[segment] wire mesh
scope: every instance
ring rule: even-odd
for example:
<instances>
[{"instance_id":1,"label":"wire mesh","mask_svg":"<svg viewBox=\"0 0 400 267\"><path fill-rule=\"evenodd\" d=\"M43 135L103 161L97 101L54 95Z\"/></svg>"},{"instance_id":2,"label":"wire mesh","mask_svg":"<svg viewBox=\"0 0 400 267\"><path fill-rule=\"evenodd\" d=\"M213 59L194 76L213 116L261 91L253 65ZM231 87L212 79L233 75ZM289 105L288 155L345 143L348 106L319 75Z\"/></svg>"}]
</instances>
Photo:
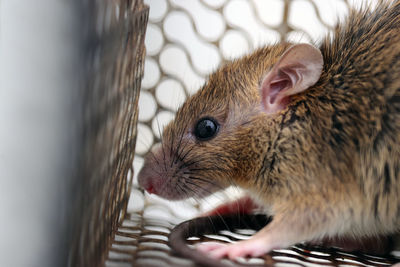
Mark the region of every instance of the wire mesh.
<instances>
[{"instance_id":1,"label":"wire mesh","mask_svg":"<svg viewBox=\"0 0 400 267\"><path fill-rule=\"evenodd\" d=\"M108 267L127 266L200 266L190 259L186 257L179 256L176 252L172 250L168 244L168 238L172 229L176 224L176 220L170 220L163 218L152 216L143 216L143 212L130 213L119 228L111 247L106 264ZM400 260L400 253L381 256L372 255L359 252L352 253L346 252L336 248L329 248L321 246L312 246L304 244L299 244L286 249L275 250L270 253L258 258L245 259L241 258L234 262L226 259L221 261L228 266L285 266L289 267L300 266L389 266ZM187 239L188 245L193 246L199 242L213 241L233 243L242 240L247 239L253 234L257 228L252 225L250 219L243 218L244 226L229 230L224 229L216 231L213 233L199 229L190 233ZM224 221L229 225L229 220ZM260 223L266 220L262 218Z\"/></svg>"},{"instance_id":2,"label":"wire mesh","mask_svg":"<svg viewBox=\"0 0 400 267\"><path fill-rule=\"evenodd\" d=\"M148 9L140 0L134 1L118 0L114 1L85 1L81 9L87 12L84 31L85 41L83 64L85 81L80 98L83 107L80 136L82 151L77 181L72 190L75 196L72 237L69 259L69 266L98 266L104 262L107 250L117 227L119 218L123 218L127 205L132 182L132 164L136 140L139 91L144 67L144 38L148 16Z\"/></svg>"}]
</instances>

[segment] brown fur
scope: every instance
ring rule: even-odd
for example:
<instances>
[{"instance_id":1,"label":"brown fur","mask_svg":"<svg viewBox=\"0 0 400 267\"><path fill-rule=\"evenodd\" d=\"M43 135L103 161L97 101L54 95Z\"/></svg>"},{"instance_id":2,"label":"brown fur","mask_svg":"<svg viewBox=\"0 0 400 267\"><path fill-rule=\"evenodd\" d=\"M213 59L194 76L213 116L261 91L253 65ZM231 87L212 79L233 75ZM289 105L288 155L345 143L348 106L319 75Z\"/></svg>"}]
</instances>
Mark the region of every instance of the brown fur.
<instances>
[{"instance_id":1,"label":"brown fur","mask_svg":"<svg viewBox=\"0 0 400 267\"><path fill-rule=\"evenodd\" d=\"M333 35L325 39L320 47L324 60L324 69L319 81L303 93L292 97L288 108L276 114L265 114L260 107L259 87L263 77L291 44L283 43L262 48L247 56L224 65L209 77L208 82L179 109L175 120L164 130L162 147L147 157L144 168L139 176L139 182L144 186L149 178L157 175L158 194L167 198L176 199L192 196L200 197L232 184L242 187L272 211L276 224L280 221L291 227L295 227L298 240L307 240L330 236L343 235L366 236L393 233L400 230L400 15L400 1L381 3L375 10L351 11L346 23L337 27ZM199 119L208 116L215 118L220 124L220 129L216 137L208 141L197 141L193 136L193 127Z\"/></svg>"}]
</instances>

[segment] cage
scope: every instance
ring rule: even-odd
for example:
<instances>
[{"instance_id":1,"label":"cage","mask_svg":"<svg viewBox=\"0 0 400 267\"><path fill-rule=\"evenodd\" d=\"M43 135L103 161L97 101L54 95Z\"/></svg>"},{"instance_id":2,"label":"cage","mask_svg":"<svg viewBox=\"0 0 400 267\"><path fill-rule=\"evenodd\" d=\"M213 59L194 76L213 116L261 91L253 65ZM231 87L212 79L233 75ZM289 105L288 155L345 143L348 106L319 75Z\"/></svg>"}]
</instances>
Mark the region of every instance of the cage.
<instances>
[{"instance_id":1,"label":"cage","mask_svg":"<svg viewBox=\"0 0 400 267\"><path fill-rule=\"evenodd\" d=\"M144 38L148 17L148 8L141 0L91 1L55 1L41 0L30 2L5 0L0 2L0 61L2 131L1 160L1 209L5 216L1 219L0 266L99 266L103 265L120 219L124 217L132 182L132 163L136 137L137 105L144 64Z\"/></svg>"}]
</instances>

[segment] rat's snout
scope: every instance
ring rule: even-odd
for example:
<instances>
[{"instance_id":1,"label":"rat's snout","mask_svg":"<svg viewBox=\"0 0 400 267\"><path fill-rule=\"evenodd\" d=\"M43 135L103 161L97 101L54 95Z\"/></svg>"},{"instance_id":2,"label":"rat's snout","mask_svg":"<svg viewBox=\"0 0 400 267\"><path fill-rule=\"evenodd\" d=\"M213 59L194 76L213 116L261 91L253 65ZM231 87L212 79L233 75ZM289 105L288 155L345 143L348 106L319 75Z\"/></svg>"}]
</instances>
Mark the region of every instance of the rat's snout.
<instances>
[{"instance_id":1,"label":"rat's snout","mask_svg":"<svg viewBox=\"0 0 400 267\"><path fill-rule=\"evenodd\" d=\"M157 179L157 162L156 157L157 157L159 153L158 151L162 148L158 145L154 145L149 154L145 159L144 165L138 174L138 180L139 186L145 190L150 194L157 194L158 192L157 188L159 185L160 181L156 181L161 179Z\"/></svg>"},{"instance_id":2,"label":"rat's snout","mask_svg":"<svg viewBox=\"0 0 400 267\"><path fill-rule=\"evenodd\" d=\"M142 168L138 174L138 182L141 188L145 190L150 194L155 194L161 197L168 198L166 199L176 198L174 191L175 191L171 183L172 177L172 173L175 173L175 169L170 165L171 159L165 151L161 146L157 145L152 148L150 153L146 156L144 164Z\"/></svg>"},{"instance_id":3,"label":"rat's snout","mask_svg":"<svg viewBox=\"0 0 400 267\"><path fill-rule=\"evenodd\" d=\"M152 150L145 158L144 164L138 175L138 182L140 186L150 194L154 194L166 199L175 200L186 198L188 196L185 190L185 186L188 187L183 181L187 179L184 175L185 168L182 168L182 163L174 157L170 157L175 154L173 149L170 156L171 149L165 146L155 146Z\"/></svg>"},{"instance_id":4,"label":"rat's snout","mask_svg":"<svg viewBox=\"0 0 400 267\"><path fill-rule=\"evenodd\" d=\"M138 180L139 186L151 194L156 194L156 187L155 185L150 171L151 169L145 164L141 170L138 175Z\"/></svg>"},{"instance_id":5,"label":"rat's snout","mask_svg":"<svg viewBox=\"0 0 400 267\"><path fill-rule=\"evenodd\" d=\"M178 200L187 198L193 196L202 197L210 194L224 187L215 181L208 178L208 173L201 173L201 160L195 160L188 155L193 149L187 146L184 152L176 150L165 145L156 147L146 156L144 164L138 175L138 184L150 194L155 194L160 197L171 200ZM179 158L179 154L188 161L187 163L183 161Z\"/></svg>"}]
</instances>

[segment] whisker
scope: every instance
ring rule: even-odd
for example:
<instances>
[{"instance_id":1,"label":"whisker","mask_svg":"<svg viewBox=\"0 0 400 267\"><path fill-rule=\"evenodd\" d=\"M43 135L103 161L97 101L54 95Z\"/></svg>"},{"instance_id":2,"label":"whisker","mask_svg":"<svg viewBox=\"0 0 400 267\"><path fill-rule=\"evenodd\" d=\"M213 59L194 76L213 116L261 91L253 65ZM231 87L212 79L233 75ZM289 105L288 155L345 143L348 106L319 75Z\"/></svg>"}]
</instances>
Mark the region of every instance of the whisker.
<instances>
[{"instance_id":1,"label":"whisker","mask_svg":"<svg viewBox=\"0 0 400 267\"><path fill-rule=\"evenodd\" d=\"M162 145L162 149L163 159L163 163L165 171L166 172L167 172L166 159L165 151L165 147L163 143Z\"/></svg>"},{"instance_id":2,"label":"whisker","mask_svg":"<svg viewBox=\"0 0 400 267\"><path fill-rule=\"evenodd\" d=\"M180 183L176 183L176 186L178 187L176 187L180 193L182 193L185 197L189 195L188 194L187 191L183 188L182 187Z\"/></svg>"},{"instance_id":3,"label":"whisker","mask_svg":"<svg viewBox=\"0 0 400 267\"><path fill-rule=\"evenodd\" d=\"M160 140L162 140L162 136L161 129L158 117L156 117L157 126L159 135L160 136Z\"/></svg>"},{"instance_id":4,"label":"whisker","mask_svg":"<svg viewBox=\"0 0 400 267\"><path fill-rule=\"evenodd\" d=\"M195 190L189 187L187 184L183 183L183 187L184 186L186 190L188 190L193 193L193 198L198 202L200 202L200 199L207 202L209 200L206 200L200 196L198 195L197 190ZM228 225L225 221L222 215L218 212L217 213L216 211L215 216L217 216L221 219L224 224L226 229L230 229ZM206 216L210 222L210 224L213 228L215 233L216 232L217 233L213 220L212 220L210 215L208 216ZM197 184L192 183L189 181L185 181L192 185L196 187L194 188L199 188L199 185ZM204 188L201 188L201 190L204 190Z\"/></svg>"},{"instance_id":5,"label":"whisker","mask_svg":"<svg viewBox=\"0 0 400 267\"><path fill-rule=\"evenodd\" d=\"M187 180L183 183L191 184L192 185L199 190L200 188L200 191L206 192L207 194L212 195L210 194L214 193L205 188L195 183L190 181L191 180Z\"/></svg>"},{"instance_id":6,"label":"whisker","mask_svg":"<svg viewBox=\"0 0 400 267\"><path fill-rule=\"evenodd\" d=\"M183 161L181 167L180 165L180 169L185 168L186 168L195 164L201 162L204 164L205 163L212 163L212 161L204 157L205 158L199 157L197 157L196 160L194 160L186 162Z\"/></svg>"},{"instance_id":7,"label":"whisker","mask_svg":"<svg viewBox=\"0 0 400 267\"><path fill-rule=\"evenodd\" d=\"M167 171L165 152L165 144L162 137L160 124L158 118L156 119L158 131L160 136L161 148L163 156L163 163L165 171Z\"/></svg>"},{"instance_id":8,"label":"whisker","mask_svg":"<svg viewBox=\"0 0 400 267\"><path fill-rule=\"evenodd\" d=\"M223 169L219 166L222 165L226 165L226 161L224 161L220 160L221 163L219 164L215 162L215 161L219 159L219 157L214 157L211 159L208 157L204 156L202 157L197 157L195 160L183 162L181 166L182 168L187 167L188 167L199 162L200 162L203 164L209 164L214 166L218 166L218 168ZM226 169L224 169L224 171L229 171Z\"/></svg>"},{"instance_id":9,"label":"whisker","mask_svg":"<svg viewBox=\"0 0 400 267\"><path fill-rule=\"evenodd\" d=\"M143 138L137 138L138 145L139 144L140 144L146 147L149 147L150 139L149 141L148 136L143 135ZM144 140L145 139L147 140Z\"/></svg>"},{"instance_id":10,"label":"whisker","mask_svg":"<svg viewBox=\"0 0 400 267\"><path fill-rule=\"evenodd\" d=\"M182 132L180 136L179 143L178 141L177 147L175 151L175 165L178 161L178 160L180 153L179 153L181 146L184 134L184 132Z\"/></svg>"},{"instance_id":11,"label":"whisker","mask_svg":"<svg viewBox=\"0 0 400 267\"><path fill-rule=\"evenodd\" d=\"M229 230L230 229L231 229L228 225L224 219L224 218L218 210L216 210L214 214L206 216L210 221L214 228L214 232L218 233L215 228L213 224L213 220L210 218L213 216L218 216L221 220L225 226L225 228ZM208 201L206 200L205 200L206 202ZM222 199L225 200L227 199Z\"/></svg>"},{"instance_id":12,"label":"whisker","mask_svg":"<svg viewBox=\"0 0 400 267\"><path fill-rule=\"evenodd\" d=\"M192 151L195 146L191 146L189 150L188 148L188 150L182 157L180 156L181 154L180 152L179 156L180 159L183 163L184 161L185 160L187 155ZM182 152L183 154L183 150L182 148Z\"/></svg>"},{"instance_id":13,"label":"whisker","mask_svg":"<svg viewBox=\"0 0 400 267\"><path fill-rule=\"evenodd\" d=\"M190 187L185 183L180 183L180 185L182 185L185 189L185 194L186 192L185 196L190 196L194 198L200 198L200 196L198 194L198 190L195 190ZM186 189L187 190L192 193L191 195L187 194L187 193Z\"/></svg>"},{"instance_id":14,"label":"whisker","mask_svg":"<svg viewBox=\"0 0 400 267\"><path fill-rule=\"evenodd\" d=\"M216 171L227 172L228 170L223 168L217 167L213 167L215 168L190 168L189 170L193 172L200 171Z\"/></svg>"},{"instance_id":15,"label":"whisker","mask_svg":"<svg viewBox=\"0 0 400 267\"><path fill-rule=\"evenodd\" d=\"M149 151L148 155L151 156L151 157L155 162L157 165L160 165L160 163L158 159L156 157L152 151Z\"/></svg>"},{"instance_id":16,"label":"whisker","mask_svg":"<svg viewBox=\"0 0 400 267\"><path fill-rule=\"evenodd\" d=\"M172 143L170 145L170 158L172 158L173 150L174 143L173 140L177 139L175 138L176 134L174 129L173 131L171 128L170 134L171 132L171 137ZM172 164L172 161L171 162ZM172 165L171 166L172 168Z\"/></svg>"},{"instance_id":17,"label":"whisker","mask_svg":"<svg viewBox=\"0 0 400 267\"><path fill-rule=\"evenodd\" d=\"M212 185L218 188L219 189L223 190L225 188L220 185L212 181L208 180L198 177L192 176L187 177L192 180L198 180L204 182L202 183L207 183Z\"/></svg>"}]
</instances>

